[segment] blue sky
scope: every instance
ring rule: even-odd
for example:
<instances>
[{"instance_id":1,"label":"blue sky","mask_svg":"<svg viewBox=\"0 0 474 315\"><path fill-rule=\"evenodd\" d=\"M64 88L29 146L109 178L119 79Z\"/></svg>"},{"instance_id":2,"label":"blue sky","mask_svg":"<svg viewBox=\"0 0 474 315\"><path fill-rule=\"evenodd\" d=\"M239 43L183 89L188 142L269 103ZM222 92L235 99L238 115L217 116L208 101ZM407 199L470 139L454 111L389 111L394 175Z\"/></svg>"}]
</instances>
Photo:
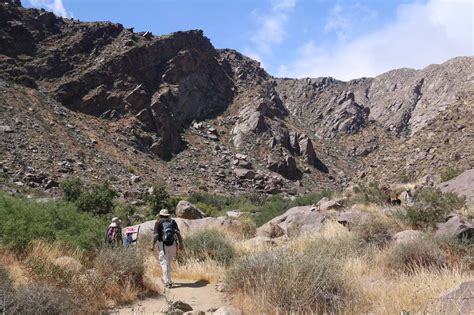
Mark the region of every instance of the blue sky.
<instances>
[{"instance_id":1,"label":"blue sky","mask_svg":"<svg viewBox=\"0 0 474 315\"><path fill-rule=\"evenodd\" d=\"M439 63L456 56L465 55L474 55L474 1L469 0L311 0L179 0L22 0L25 6L43 7L63 16L88 21L106 20L121 23L127 27L135 27L135 31L151 31L155 34L163 34L179 30L202 29L216 48L232 48L260 61L265 69L274 76L301 77L331 76L345 80L366 76L374 76L391 69L403 67L422 68L432 63Z\"/></svg>"}]
</instances>

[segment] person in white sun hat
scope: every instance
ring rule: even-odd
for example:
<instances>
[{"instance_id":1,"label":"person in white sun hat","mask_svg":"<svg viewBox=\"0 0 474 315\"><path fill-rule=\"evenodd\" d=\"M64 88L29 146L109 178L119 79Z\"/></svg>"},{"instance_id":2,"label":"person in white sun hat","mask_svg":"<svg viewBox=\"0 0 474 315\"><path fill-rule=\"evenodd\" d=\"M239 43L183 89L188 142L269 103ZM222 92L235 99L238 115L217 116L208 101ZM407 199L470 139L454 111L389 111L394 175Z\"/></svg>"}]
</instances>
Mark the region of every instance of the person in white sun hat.
<instances>
[{"instance_id":1,"label":"person in white sun hat","mask_svg":"<svg viewBox=\"0 0 474 315\"><path fill-rule=\"evenodd\" d=\"M156 243L158 242L158 256L164 277L162 279L166 287L170 288L172 287L171 272L171 265L175 258L178 245L180 250L184 249L183 241L176 221L170 218L169 210L163 208L159 213L159 220L155 223L153 243L151 250L155 250Z\"/></svg>"},{"instance_id":2,"label":"person in white sun hat","mask_svg":"<svg viewBox=\"0 0 474 315\"><path fill-rule=\"evenodd\" d=\"M122 243L122 233L121 220L117 217L113 217L111 223L107 229L105 238L105 242L110 245L116 247L120 246Z\"/></svg>"}]
</instances>

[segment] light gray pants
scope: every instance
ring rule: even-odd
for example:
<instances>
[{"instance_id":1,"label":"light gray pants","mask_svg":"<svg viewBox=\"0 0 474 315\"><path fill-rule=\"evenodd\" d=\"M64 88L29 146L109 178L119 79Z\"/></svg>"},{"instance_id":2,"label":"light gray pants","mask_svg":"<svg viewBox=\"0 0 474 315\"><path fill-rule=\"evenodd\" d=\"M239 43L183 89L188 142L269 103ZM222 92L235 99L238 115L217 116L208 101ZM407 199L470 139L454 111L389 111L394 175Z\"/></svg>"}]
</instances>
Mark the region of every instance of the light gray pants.
<instances>
[{"instance_id":1,"label":"light gray pants","mask_svg":"<svg viewBox=\"0 0 474 315\"><path fill-rule=\"evenodd\" d=\"M172 280L171 279L171 265L174 260L176 255L176 251L177 247L175 242L172 246L167 246L162 243L164 242L158 242L159 255L158 256L162 270L163 275L162 279L165 284L170 284Z\"/></svg>"}]
</instances>

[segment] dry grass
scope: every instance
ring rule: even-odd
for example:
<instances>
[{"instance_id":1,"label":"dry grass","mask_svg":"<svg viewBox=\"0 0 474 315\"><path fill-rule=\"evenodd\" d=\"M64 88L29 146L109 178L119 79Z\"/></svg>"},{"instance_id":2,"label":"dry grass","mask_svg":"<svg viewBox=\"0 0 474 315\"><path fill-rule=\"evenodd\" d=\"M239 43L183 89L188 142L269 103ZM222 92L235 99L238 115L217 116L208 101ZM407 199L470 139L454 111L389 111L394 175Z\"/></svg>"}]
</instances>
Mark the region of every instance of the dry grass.
<instances>
[{"instance_id":1,"label":"dry grass","mask_svg":"<svg viewBox=\"0 0 474 315\"><path fill-rule=\"evenodd\" d=\"M315 244L321 246L325 241L334 243L334 252L330 251L324 255L336 253L341 265L338 272L344 282L347 289L351 291L350 297L354 303L350 303L350 308L345 308L345 312L350 309L350 313L398 314L404 310L414 314L425 313L429 311L438 296L449 289L474 278L474 273L465 266L457 264L450 264L442 269L416 267L408 274L401 272L387 272L385 263L395 244L385 247L379 248L369 245L361 249L343 245L344 241L351 244L350 240L356 237L355 233L348 230L336 222L328 222L325 227L320 233L306 234L287 241L274 249L283 248L288 251L303 252ZM233 297L233 304L250 314L277 314L279 310L268 303L269 292L262 289L252 292L240 292ZM236 245L238 255L250 255L265 251L272 250L270 246L250 247L244 243ZM288 286L293 285L282 277L281 282ZM377 207L369 206L367 210L377 212ZM391 218L381 215L376 216L392 222ZM299 264L296 259L293 264Z\"/></svg>"},{"instance_id":2,"label":"dry grass","mask_svg":"<svg viewBox=\"0 0 474 315\"><path fill-rule=\"evenodd\" d=\"M450 288L454 287L465 281L472 280L473 274L464 273L457 270L443 269L438 271L420 268L410 275L400 274L392 278L382 278L366 284L364 293L371 302L370 310L378 314L392 314L399 313L403 310L413 313L426 313L435 298Z\"/></svg>"},{"instance_id":3,"label":"dry grass","mask_svg":"<svg viewBox=\"0 0 474 315\"><path fill-rule=\"evenodd\" d=\"M15 286L26 284L29 280L27 275L27 271L18 258L11 252L3 249L0 253L0 264L8 271L10 278L13 282Z\"/></svg>"}]
</instances>

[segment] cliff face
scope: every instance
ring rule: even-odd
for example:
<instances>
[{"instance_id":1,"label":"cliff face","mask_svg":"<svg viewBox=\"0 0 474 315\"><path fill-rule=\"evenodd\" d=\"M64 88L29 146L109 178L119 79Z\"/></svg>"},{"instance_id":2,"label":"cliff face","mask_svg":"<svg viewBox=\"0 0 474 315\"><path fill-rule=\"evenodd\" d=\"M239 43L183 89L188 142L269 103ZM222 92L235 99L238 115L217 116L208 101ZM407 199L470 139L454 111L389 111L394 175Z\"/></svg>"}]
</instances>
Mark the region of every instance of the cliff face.
<instances>
[{"instance_id":1,"label":"cliff face","mask_svg":"<svg viewBox=\"0 0 474 315\"><path fill-rule=\"evenodd\" d=\"M63 177L74 174L90 179L111 178L124 193L134 195L152 182L164 182L178 192L202 189L219 192L258 191L271 193L281 191L291 192L346 185L362 174L374 179L391 180L397 172L409 172L420 176L454 164L462 168L473 168L472 137L474 66L473 57L459 57L440 65L432 65L422 70L404 69L394 70L376 77L343 82L331 78L299 79L274 78L265 72L258 63L233 50L216 50L200 30L179 32L157 37L147 32L137 33L120 25L107 22L87 23L57 17L46 11L22 8L15 1L0 3L0 125L2 133L3 187L19 185L43 186L50 181L61 181ZM415 159L414 154L422 155L431 157L428 162ZM27 176L40 178L32 182ZM408 164L408 156L416 160Z\"/></svg>"}]
</instances>

